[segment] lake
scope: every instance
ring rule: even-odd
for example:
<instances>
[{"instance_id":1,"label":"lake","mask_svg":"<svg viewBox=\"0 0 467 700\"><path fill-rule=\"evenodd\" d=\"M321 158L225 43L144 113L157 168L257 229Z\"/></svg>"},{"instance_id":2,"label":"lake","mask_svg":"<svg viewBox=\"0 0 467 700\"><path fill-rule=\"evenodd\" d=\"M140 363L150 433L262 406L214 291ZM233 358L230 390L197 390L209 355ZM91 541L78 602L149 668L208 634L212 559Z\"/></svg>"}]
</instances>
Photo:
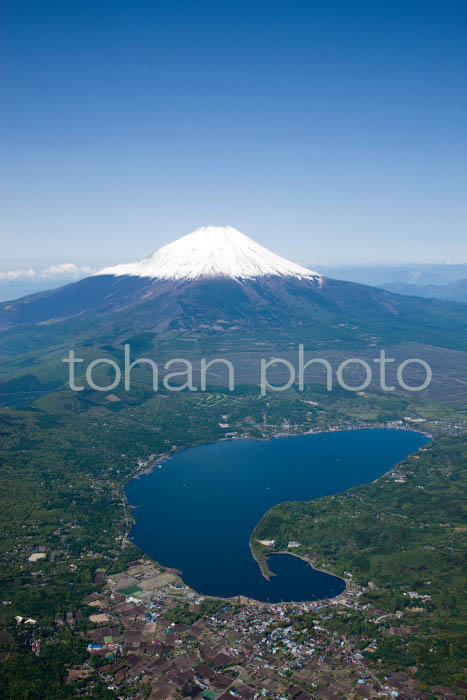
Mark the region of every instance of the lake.
<instances>
[{"instance_id":1,"label":"lake","mask_svg":"<svg viewBox=\"0 0 467 700\"><path fill-rule=\"evenodd\" d=\"M240 595L268 602L314 600L335 596L344 590L344 582L339 578L315 570L304 561L290 555L275 555L268 558L269 567L277 575L266 581L250 552L249 539L253 530L266 511L276 504L286 501L305 501L340 492L354 486L375 480L429 441L425 435L410 431L391 429L367 429L275 438L265 441L247 439L224 441L184 449L176 453L153 471L129 482L126 488L127 497L134 510L136 522L132 532L132 539L136 545L163 565L181 570L185 582L201 594L228 597Z\"/></svg>"}]
</instances>

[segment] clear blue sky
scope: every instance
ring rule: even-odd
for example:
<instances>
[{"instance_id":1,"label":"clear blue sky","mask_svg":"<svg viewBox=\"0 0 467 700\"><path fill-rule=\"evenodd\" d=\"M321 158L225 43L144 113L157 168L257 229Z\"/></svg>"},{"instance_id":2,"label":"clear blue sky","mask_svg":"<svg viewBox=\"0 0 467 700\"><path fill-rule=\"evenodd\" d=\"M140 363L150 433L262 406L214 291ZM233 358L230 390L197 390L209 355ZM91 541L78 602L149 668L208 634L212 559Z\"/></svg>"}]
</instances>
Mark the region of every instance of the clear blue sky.
<instances>
[{"instance_id":1,"label":"clear blue sky","mask_svg":"<svg viewBox=\"0 0 467 700\"><path fill-rule=\"evenodd\" d=\"M162 2L143 0L3 0L3 179L4 216L1 259L20 263L24 260L83 262L129 260L146 255L164 243L203 224L231 224L287 257L303 261L326 262L467 260L466 141L467 3L463 0L354 0L307 2Z\"/></svg>"}]
</instances>

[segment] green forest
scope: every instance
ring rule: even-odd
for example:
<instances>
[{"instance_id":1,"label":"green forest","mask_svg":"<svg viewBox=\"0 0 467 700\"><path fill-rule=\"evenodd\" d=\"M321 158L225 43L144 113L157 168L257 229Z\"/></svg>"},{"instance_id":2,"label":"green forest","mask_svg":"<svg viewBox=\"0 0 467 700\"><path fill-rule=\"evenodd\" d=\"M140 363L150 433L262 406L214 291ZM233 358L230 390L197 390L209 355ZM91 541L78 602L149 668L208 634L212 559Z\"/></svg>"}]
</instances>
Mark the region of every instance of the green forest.
<instances>
[{"instance_id":1,"label":"green forest","mask_svg":"<svg viewBox=\"0 0 467 700\"><path fill-rule=\"evenodd\" d=\"M181 447L233 437L267 438L279 434L297 434L310 430L347 429L404 420L404 415L425 420L424 428L436 435L433 444L404 463L405 483L394 483L390 477L314 503L284 504L273 509L258 526L251 541L272 535L282 547L292 538L301 542L304 555L311 550L314 561L341 575L348 569L364 586L371 580L376 587L364 593L368 602L389 612L409 605L405 591L427 592L431 597L424 614L412 614L422 633L400 653L400 642L378 627L381 655L410 665L414 658L428 658L431 662L419 665L422 678L446 682L455 677L461 649L463 599L465 468L467 450L465 437L444 436L454 424L464 428L465 415L438 403L402 397L352 396L343 391L329 394L314 385L300 393L293 391L262 397L254 387L241 387L234 395L209 388L205 393L147 394L143 387L110 402L102 393L49 392L39 396L18 392L15 385L2 395L0 411L0 643L0 695L7 700L72 697L80 688L63 682L69 667L87 654L85 646L89 609L83 602L86 596L102 587L103 576L122 570L139 552L131 545L123 547L123 537L131 529L132 515L123 492L126 481L155 461ZM76 619L74 634L64 632L55 621L69 614ZM92 697L108 697L113 691L103 690L95 679ZM15 616L36 620L33 629L18 625ZM40 636L43 652L35 657L30 644ZM173 620L183 620L188 611L179 608ZM35 561L29 561L32 554L42 555ZM365 618L352 624L369 624Z\"/></svg>"},{"instance_id":2,"label":"green forest","mask_svg":"<svg viewBox=\"0 0 467 700\"><path fill-rule=\"evenodd\" d=\"M379 659L399 669L417 666L417 676L428 683L447 683L462 679L466 654L466 621L467 598L465 586L467 553L466 544L467 441L464 436L438 438L407 459L393 472L374 483L355 487L343 493L309 502L284 503L276 506L265 515L252 534L251 544L259 559L265 561L272 550L259 544L258 540L275 540L274 550L283 551L291 540L300 542L300 548L294 551L308 557L316 567L327 569L343 577L350 575L365 591L360 603L380 610L379 617L388 614L379 624L368 622L368 612L356 613L346 617L335 615L335 627L339 632L377 641ZM416 634L409 630L407 644L390 632L391 628L401 626L394 614L401 610L404 625L417 628Z\"/></svg>"}]
</instances>

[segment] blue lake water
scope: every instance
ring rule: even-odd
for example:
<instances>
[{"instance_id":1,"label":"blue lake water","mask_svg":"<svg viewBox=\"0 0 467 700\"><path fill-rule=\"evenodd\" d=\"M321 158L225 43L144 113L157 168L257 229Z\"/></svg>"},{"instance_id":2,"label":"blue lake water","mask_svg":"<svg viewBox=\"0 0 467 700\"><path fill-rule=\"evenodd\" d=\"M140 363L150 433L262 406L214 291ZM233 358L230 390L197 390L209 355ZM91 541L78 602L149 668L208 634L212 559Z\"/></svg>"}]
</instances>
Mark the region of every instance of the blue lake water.
<instances>
[{"instance_id":1,"label":"blue lake water","mask_svg":"<svg viewBox=\"0 0 467 700\"><path fill-rule=\"evenodd\" d=\"M290 555L274 555L269 558L269 567L277 575L266 581L250 552L249 539L254 528L267 510L277 503L294 500L306 501L345 490L353 486L375 480L430 440L423 434L395 429L373 429L276 438L266 441L245 439L220 442L188 448L176 453L159 468L132 481L125 487L129 502L133 505L136 522L131 535L135 544L163 565L181 570L185 582L201 594L228 597L242 595L261 601L314 600L337 595L345 588L341 579L315 570L304 561Z\"/></svg>"}]
</instances>

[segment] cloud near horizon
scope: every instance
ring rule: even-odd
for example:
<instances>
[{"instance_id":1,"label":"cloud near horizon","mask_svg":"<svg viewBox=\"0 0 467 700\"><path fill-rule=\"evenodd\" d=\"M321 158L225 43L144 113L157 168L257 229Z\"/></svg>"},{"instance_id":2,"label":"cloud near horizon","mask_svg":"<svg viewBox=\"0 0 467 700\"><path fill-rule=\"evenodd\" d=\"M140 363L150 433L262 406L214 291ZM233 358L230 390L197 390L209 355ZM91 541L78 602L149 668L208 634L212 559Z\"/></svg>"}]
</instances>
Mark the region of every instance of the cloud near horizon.
<instances>
[{"instance_id":1,"label":"cloud near horizon","mask_svg":"<svg viewBox=\"0 0 467 700\"><path fill-rule=\"evenodd\" d=\"M79 266L72 263L63 263L54 265L41 269L36 269L30 268L26 269L4 270L0 270L0 280L4 281L44 279L75 279L86 276L98 271L99 268L95 268L88 266Z\"/></svg>"}]
</instances>

